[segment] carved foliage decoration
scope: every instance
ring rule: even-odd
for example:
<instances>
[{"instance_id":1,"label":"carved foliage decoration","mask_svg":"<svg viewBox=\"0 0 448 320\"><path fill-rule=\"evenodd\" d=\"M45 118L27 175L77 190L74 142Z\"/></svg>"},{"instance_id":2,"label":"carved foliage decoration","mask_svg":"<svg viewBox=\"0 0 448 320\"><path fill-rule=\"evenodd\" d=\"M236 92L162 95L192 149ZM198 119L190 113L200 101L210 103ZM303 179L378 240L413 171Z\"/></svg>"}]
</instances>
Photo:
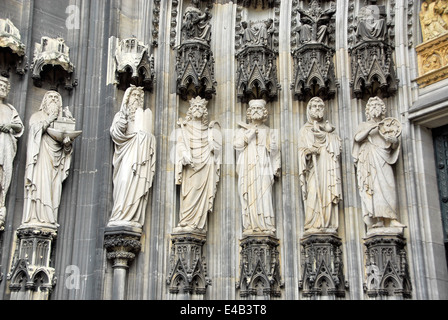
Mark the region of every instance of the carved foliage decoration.
<instances>
[{"instance_id":1,"label":"carved foliage decoration","mask_svg":"<svg viewBox=\"0 0 448 320\"><path fill-rule=\"evenodd\" d=\"M155 82L154 57L150 54L150 50L149 46L145 45L136 38L128 38L120 41L116 50L115 58L116 62L116 77L118 88L125 90L132 85L142 87L146 90L152 92Z\"/></svg>"},{"instance_id":2,"label":"carved foliage decoration","mask_svg":"<svg viewBox=\"0 0 448 320\"><path fill-rule=\"evenodd\" d=\"M237 81L236 85L238 98L242 102L247 102L254 99L263 99L268 102L276 100L281 87L278 82L277 71L277 60L279 40L278 41L279 13L279 2L274 2L274 18L268 18L263 20L251 21L243 21L241 12L243 8L238 6L235 36L237 66Z\"/></svg>"},{"instance_id":3,"label":"carved foliage decoration","mask_svg":"<svg viewBox=\"0 0 448 320\"><path fill-rule=\"evenodd\" d=\"M31 66L32 72L32 76L35 86L42 87L43 83L47 83L49 85L49 89L57 91L58 87L62 85L66 90L71 91L77 84L77 80L72 79L75 69L74 65L70 60L70 48L65 44L65 40L62 38L56 38L42 37L41 42L35 44L34 58Z\"/></svg>"},{"instance_id":4,"label":"carved foliage decoration","mask_svg":"<svg viewBox=\"0 0 448 320\"><path fill-rule=\"evenodd\" d=\"M51 265L52 244L56 236L56 232L52 230L29 228L26 228L17 230L18 245L18 249L15 254L14 258L8 278L10 282L11 296L11 300L47 300L56 284L55 270Z\"/></svg>"},{"instance_id":5,"label":"carved foliage decoration","mask_svg":"<svg viewBox=\"0 0 448 320\"><path fill-rule=\"evenodd\" d=\"M337 88L334 69L335 19L336 7L333 1L328 2L312 0L302 2L294 1L291 20L292 24L291 44L294 63L294 81L291 87L293 91L295 98L300 101L304 101L309 98L317 96L325 100L332 99L335 95Z\"/></svg>"},{"instance_id":6,"label":"carved foliage decoration","mask_svg":"<svg viewBox=\"0 0 448 320\"><path fill-rule=\"evenodd\" d=\"M202 295L206 293L207 287L211 284L211 280L207 276L207 269L204 256L203 255L203 247L206 241L204 235L192 234L188 234L172 234L172 243L170 259L170 269L167 281L170 293L175 294L180 292L185 293Z\"/></svg>"},{"instance_id":7,"label":"carved foliage decoration","mask_svg":"<svg viewBox=\"0 0 448 320\"><path fill-rule=\"evenodd\" d=\"M281 297L281 289L284 285L280 273L280 262L278 248L279 244L279 240L270 236L248 236L241 240L240 267L240 278L235 287L240 290L240 297L260 296L271 297Z\"/></svg>"},{"instance_id":8,"label":"carved foliage decoration","mask_svg":"<svg viewBox=\"0 0 448 320\"><path fill-rule=\"evenodd\" d=\"M305 297L322 296L328 296L333 295L337 297L345 297L345 291L348 287L348 283L345 280L343 269L342 252L340 248L342 244L341 239L332 235L310 235L302 240L302 278L299 283L299 289L301 289Z\"/></svg>"},{"instance_id":9,"label":"carved foliage decoration","mask_svg":"<svg viewBox=\"0 0 448 320\"><path fill-rule=\"evenodd\" d=\"M211 35L211 26L210 21L212 16L210 11L214 4L208 3L203 12L201 9L201 3L197 0L193 0L191 5L186 7L183 17L181 32L181 44L177 48L177 60L176 64L177 78L177 92L184 101L199 96L208 100L211 100L216 91L215 86L217 85L214 74L214 60L213 53L210 47Z\"/></svg>"},{"instance_id":10,"label":"carved foliage decoration","mask_svg":"<svg viewBox=\"0 0 448 320\"><path fill-rule=\"evenodd\" d=\"M395 36L394 29L394 25L395 13L394 8L395 4L392 0L391 8L381 5L376 5L377 1L367 1L365 7L357 8L354 1L350 1L349 8L349 53L351 57L351 82L352 92L355 97L360 99L378 96L385 98L392 96L397 92L399 80L397 78L393 56L393 44ZM390 17L387 16L387 11L390 11ZM356 9L359 13L355 14Z\"/></svg>"},{"instance_id":11,"label":"carved foliage decoration","mask_svg":"<svg viewBox=\"0 0 448 320\"><path fill-rule=\"evenodd\" d=\"M21 37L19 31L9 19L0 19L0 75L5 77L9 77L10 70L15 69L16 74L23 75L27 71L25 49L26 51L25 45L21 41Z\"/></svg>"},{"instance_id":12,"label":"carved foliage decoration","mask_svg":"<svg viewBox=\"0 0 448 320\"><path fill-rule=\"evenodd\" d=\"M402 236L388 235L378 235L367 238L365 242L366 252L366 275L364 287L366 294L370 297L389 297L394 296L404 298L411 298L412 288L408 267L406 249L405 251L406 241Z\"/></svg>"}]
</instances>

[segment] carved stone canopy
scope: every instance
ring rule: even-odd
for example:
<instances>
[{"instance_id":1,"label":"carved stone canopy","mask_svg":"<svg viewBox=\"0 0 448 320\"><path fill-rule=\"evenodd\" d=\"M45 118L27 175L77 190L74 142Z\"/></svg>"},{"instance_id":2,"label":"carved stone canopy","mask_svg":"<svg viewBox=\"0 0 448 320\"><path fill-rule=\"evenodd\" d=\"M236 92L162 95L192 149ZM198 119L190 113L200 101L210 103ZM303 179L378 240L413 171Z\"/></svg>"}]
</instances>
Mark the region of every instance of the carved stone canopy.
<instances>
[{"instance_id":1,"label":"carved stone canopy","mask_svg":"<svg viewBox=\"0 0 448 320\"><path fill-rule=\"evenodd\" d=\"M32 72L32 76L35 86L42 87L43 83L47 83L51 90L57 90L59 86L63 85L66 90L71 91L77 84L77 80L72 80L75 68L73 64L70 60L70 48L65 44L65 40L62 38L56 38L42 37L40 43L36 43L35 48L33 61L31 66Z\"/></svg>"},{"instance_id":2,"label":"carved stone canopy","mask_svg":"<svg viewBox=\"0 0 448 320\"><path fill-rule=\"evenodd\" d=\"M238 0L237 3L239 5L245 7L252 7L256 9L257 8L261 6L262 9L271 8L272 8L281 2L279 1L281 0Z\"/></svg>"},{"instance_id":3,"label":"carved stone canopy","mask_svg":"<svg viewBox=\"0 0 448 320\"><path fill-rule=\"evenodd\" d=\"M9 77L9 73L11 69L15 69L16 73L23 75L27 70L25 53L26 47L21 41L21 37L19 31L9 19L0 19L0 74L5 77Z\"/></svg>"},{"instance_id":4,"label":"carved stone canopy","mask_svg":"<svg viewBox=\"0 0 448 320\"><path fill-rule=\"evenodd\" d=\"M291 88L296 99L300 101L304 101L316 96L326 100L334 98L337 90L337 83L335 79L334 63L335 23L335 16L336 10L334 2L323 3L313 0L306 5L299 7L298 1L295 5L291 19L292 23L292 31L291 38L292 54L294 62L294 78Z\"/></svg>"},{"instance_id":5,"label":"carved stone canopy","mask_svg":"<svg viewBox=\"0 0 448 320\"><path fill-rule=\"evenodd\" d=\"M371 0L372 4L364 6L360 9L357 17L349 28L352 33L350 40L351 46L348 51L351 57L351 69L352 73L351 84L352 92L353 96L359 99L367 99L371 97L378 96L385 98L392 96L397 92L399 81L396 74L393 58L393 22L389 22L388 19L385 6L378 6Z\"/></svg>"},{"instance_id":6,"label":"carved stone canopy","mask_svg":"<svg viewBox=\"0 0 448 320\"><path fill-rule=\"evenodd\" d=\"M146 90L152 92L155 80L154 61L152 54L150 54L150 47L140 42L136 37L120 40L115 55L116 65L116 78L119 89L126 90L131 85L142 87Z\"/></svg>"}]
</instances>

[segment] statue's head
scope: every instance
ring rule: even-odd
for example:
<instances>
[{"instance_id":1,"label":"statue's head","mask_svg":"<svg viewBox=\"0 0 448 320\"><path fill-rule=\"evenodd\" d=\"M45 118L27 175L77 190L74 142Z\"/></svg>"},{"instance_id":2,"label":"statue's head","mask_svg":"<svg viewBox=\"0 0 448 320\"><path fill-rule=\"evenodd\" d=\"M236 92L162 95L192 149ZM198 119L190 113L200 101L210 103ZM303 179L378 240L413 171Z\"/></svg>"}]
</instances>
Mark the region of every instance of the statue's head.
<instances>
[{"instance_id":1,"label":"statue's head","mask_svg":"<svg viewBox=\"0 0 448 320\"><path fill-rule=\"evenodd\" d=\"M247 110L247 119L249 122L255 120L262 120L263 122L267 121L268 117L268 111L266 107L267 102L263 99L255 99L249 101L249 107Z\"/></svg>"},{"instance_id":2,"label":"statue's head","mask_svg":"<svg viewBox=\"0 0 448 320\"><path fill-rule=\"evenodd\" d=\"M313 97L309 102L307 106L307 117L309 122L312 123L315 121L322 121L324 117L325 108L325 104L323 100L319 97Z\"/></svg>"},{"instance_id":3,"label":"statue's head","mask_svg":"<svg viewBox=\"0 0 448 320\"><path fill-rule=\"evenodd\" d=\"M8 95L10 91L11 86L9 80L6 78L2 76L0 76L0 98L6 98Z\"/></svg>"},{"instance_id":4,"label":"statue's head","mask_svg":"<svg viewBox=\"0 0 448 320\"><path fill-rule=\"evenodd\" d=\"M135 112L138 108L142 108L143 110L144 102L144 92L143 87L138 87L131 85L126 91L123 100L122 104L121 111L126 113L132 117L135 113Z\"/></svg>"},{"instance_id":5,"label":"statue's head","mask_svg":"<svg viewBox=\"0 0 448 320\"><path fill-rule=\"evenodd\" d=\"M47 91L45 95L44 96L41 106L39 110L44 112L48 115L62 115L62 97L58 92L54 91Z\"/></svg>"},{"instance_id":6,"label":"statue's head","mask_svg":"<svg viewBox=\"0 0 448 320\"><path fill-rule=\"evenodd\" d=\"M366 120L369 121L375 119L384 119L386 112L386 106L384 102L378 97L373 97L369 99L367 103L365 112L366 116Z\"/></svg>"},{"instance_id":7,"label":"statue's head","mask_svg":"<svg viewBox=\"0 0 448 320\"><path fill-rule=\"evenodd\" d=\"M207 108L208 100L204 99L199 96L195 97L197 98L192 98L189 102L190 106L188 111L187 114L187 119L191 120L194 119L202 119L202 121L206 124L208 120L208 112Z\"/></svg>"}]
</instances>

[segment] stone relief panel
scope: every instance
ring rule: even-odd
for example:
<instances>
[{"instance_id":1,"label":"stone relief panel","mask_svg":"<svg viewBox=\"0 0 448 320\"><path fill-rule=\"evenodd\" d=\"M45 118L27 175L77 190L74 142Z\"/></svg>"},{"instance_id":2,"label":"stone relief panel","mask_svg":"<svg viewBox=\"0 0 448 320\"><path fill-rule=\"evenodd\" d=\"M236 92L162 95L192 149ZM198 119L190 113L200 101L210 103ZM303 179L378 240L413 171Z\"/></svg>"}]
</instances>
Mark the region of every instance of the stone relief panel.
<instances>
[{"instance_id":1,"label":"stone relief panel","mask_svg":"<svg viewBox=\"0 0 448 320\"><path fill-rule=\"evenodd\" d=\"M416 80L420 87L422 88L444 79L448 78L448 3L445 1L437 0L429 1L423 1L420 13L420 23L424 42L416 47L418 62L419 75Z\"/></svg>"},{"instance_id":2,"label":"stone relief panel","mask_svg":"<svg viewBox=\"0 0 448 320\"><path fill-rule=\"evenodd\" d=\"M241 102L246 103L253 99L265 99L267 102L274 101L278 98L278 92L281 87L278 81L277 68L278 44L279 8L281 3L275 2L272 10L268 12L256 13L242 7L237 7L237 19L235 29L235 39L237 66L236 85L238 98Z\"/></svg>"},{"instance_id":3,"label":"stone relief panel","mask_svg":"<svg viewBox=\"0 0 448 320\"><path fill-rule=\"evenodd\" d=\"M25 45L21 41L21 36L19 31L9 19L0 19L0 75L4 77L9 77L11 69L14 69L16 73L20 75L24 75L28 68L26 58L26 49Z\"/></svg>"},{"instance_id":4,"label":"stone relief panel","mask_svg":"<svg viewBox=\"0 0 448 320\"><path fill-rule=\"evenodd\" d=\"M312 0L313 1L294 1L292 10L291 21L292 25L291 30L291 42L292 54L294 62L294 81L291 87L295 98L300 101L304 101L312 97L318 96L325 100L332 99L335 95L337 88L334 69L335 19L336 7L333 1L328 2Z\"/></svg>"},{"instance_id":5,"label":"stone relief panel","mask_svg":"<svg viewBox=\"0 0 448 320\"><path fill-rule=\"evenodd\" d=\"M6 197L9 189L13 174L13 164L17 151L17 140L24 134L24 126L20 117L16 109L10 104L6 103L6 100L10 91L11 87L10 83L8 79L0 76L0 231L4 230L4 226L7 212L6 205Z\"/></svg>"},{"instance_id":6,"label":"stone relief panel","mask_svg":"<svg viewBox=\"0 0 448 320\"><path fill-rule=\"evenodd\" d=\"M398 85L399 81L396 74L394 59L393 55L394 49L395 29L395 3L393 0L390 8L384 5L377 4L377 1L366 1L365 6L351 1L349 5L349 53L351 57L351 82L352 94L359 99L380 96L386 98L395 94L398 89Z\"/></svg>"},{"instance_id":7,"label":"stone relief panel","mask_svg":"<svg viewBox=\"0 0 448 320\"><path fill-rule=\"evenodd\" d=\"M36 43L35 46L33 61L31 65L32 72L32 76L35 86L42 87L44 83L48 84L50 90L57 90L61 86L71 92L77 85L77 80L73 78L75 67L70 60L70 49L66 44L64 38L58 38L42 37L40 43Z\"/></svg>"}]
</instances>

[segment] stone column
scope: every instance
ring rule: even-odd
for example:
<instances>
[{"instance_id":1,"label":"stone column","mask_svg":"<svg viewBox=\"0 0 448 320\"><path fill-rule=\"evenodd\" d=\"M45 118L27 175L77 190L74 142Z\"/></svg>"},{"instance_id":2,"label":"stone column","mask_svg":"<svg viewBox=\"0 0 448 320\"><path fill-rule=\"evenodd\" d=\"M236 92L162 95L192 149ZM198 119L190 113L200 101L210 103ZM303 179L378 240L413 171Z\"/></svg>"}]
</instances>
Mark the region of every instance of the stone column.
<instances>
[{"instance_id":1,"label":"stone column","mask_svg":"<svg viewBox=\"0 0 448 320\"><path fill-rule=\"evenodd\" d=\"M126 300L127 280L127 272L131 262L135 259L136 255L141 249L141 244L140 239L142 234L140 229L129 227L107 227L105 233L104 247L107 251L107 258L113 261L113 285L112 300Z\"/></svg>"}]
</instances>

